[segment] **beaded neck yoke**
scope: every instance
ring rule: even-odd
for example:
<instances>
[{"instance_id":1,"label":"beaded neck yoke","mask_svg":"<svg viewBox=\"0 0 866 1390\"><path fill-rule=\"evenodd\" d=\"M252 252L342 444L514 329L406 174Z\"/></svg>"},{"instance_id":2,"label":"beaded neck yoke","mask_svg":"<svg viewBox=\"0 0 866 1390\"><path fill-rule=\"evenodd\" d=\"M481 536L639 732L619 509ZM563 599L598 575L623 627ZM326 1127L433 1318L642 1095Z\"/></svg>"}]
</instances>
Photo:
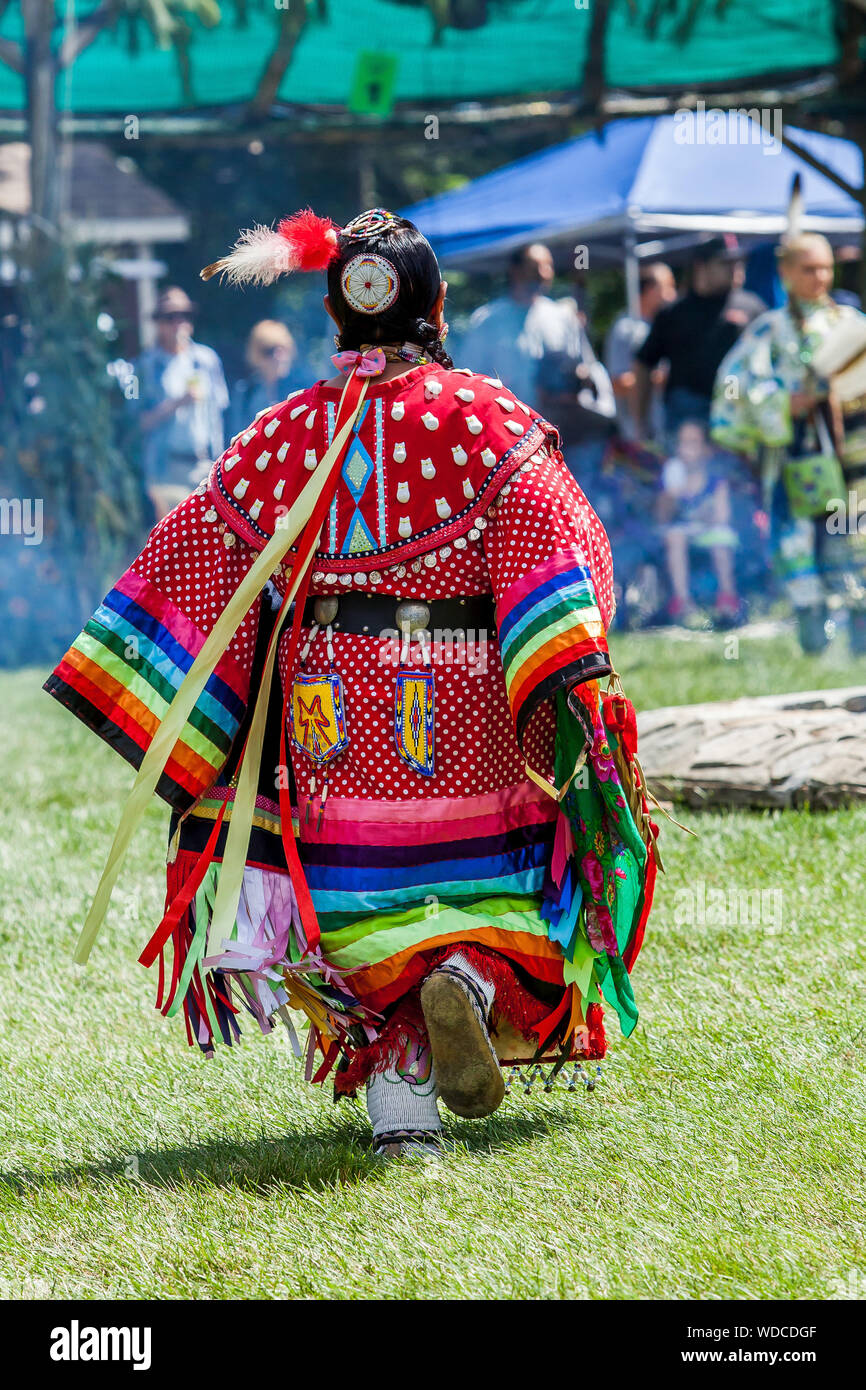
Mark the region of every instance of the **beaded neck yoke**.
<instances>
[{"instance_id":1,"label":"beaded neck yoke","mask_svg":"<svg viewBox=\"0 0 866 1390\"><path fill-rule=\"evenodd\" d=\"M555 429L518 399L497 379L427 363L385 382L371 378L363 411L354 432L322 532L318 555L336 573L372 570L423 554L460 536L475 539L487 525L486 511L516 468L560 443ZM261 550L323 457L335 430L339 391L320 382L262 413L229 447L213 467L208 484L212 505L207 514L226 523L225 544L235 544L235 537Z\"/></svg>"}]
</instances>

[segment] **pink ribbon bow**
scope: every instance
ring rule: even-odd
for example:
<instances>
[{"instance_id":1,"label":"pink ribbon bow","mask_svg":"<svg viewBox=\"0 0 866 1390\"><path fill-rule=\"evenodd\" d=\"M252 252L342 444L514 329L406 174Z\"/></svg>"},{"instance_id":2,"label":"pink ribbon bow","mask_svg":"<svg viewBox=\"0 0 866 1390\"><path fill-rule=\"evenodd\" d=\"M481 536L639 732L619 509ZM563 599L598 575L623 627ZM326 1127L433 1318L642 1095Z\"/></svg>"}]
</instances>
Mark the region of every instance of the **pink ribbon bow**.
<instances>
[{"instance_id":1,"label":"pink ribbon bow","mask_svg":"<svg viewBox=\"0 0 866 1390\"><path fill-rule=\"evenodd\" d=\"M381 374L384 370L386 365L386 357L381 348L374 348L365 353L355 350L344 350L332 356L331 360L339 372L349 375L355 367L359 376L373 376Z\"/></svg>"}]
</instances>

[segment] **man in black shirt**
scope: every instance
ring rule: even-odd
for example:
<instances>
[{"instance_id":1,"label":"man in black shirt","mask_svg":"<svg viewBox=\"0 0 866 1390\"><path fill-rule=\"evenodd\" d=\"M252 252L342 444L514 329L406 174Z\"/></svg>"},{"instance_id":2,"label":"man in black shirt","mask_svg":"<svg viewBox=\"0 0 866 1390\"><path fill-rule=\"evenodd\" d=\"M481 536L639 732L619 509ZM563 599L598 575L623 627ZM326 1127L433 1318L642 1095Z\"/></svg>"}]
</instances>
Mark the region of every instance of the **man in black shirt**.
<instances>
[{"instance_id":1,"label":"man in black shirt","mask_svg":"<svg viewBox=\"0 0 866 1390\"><path fill-rule=\"evenodd\" d=\"M744 328L766 307L757 296L739 288L742 278L742 253L734 236L715 237L696 248L689 290L677 301L660 309L644 342L636 355L638 425L641 438L648 438L648 415L652 389L651 373L663 360L670 364L664 398L665 430L670 439L684 419L708 420L715 377L719 365Z\"/></svg>"}]
</instances>

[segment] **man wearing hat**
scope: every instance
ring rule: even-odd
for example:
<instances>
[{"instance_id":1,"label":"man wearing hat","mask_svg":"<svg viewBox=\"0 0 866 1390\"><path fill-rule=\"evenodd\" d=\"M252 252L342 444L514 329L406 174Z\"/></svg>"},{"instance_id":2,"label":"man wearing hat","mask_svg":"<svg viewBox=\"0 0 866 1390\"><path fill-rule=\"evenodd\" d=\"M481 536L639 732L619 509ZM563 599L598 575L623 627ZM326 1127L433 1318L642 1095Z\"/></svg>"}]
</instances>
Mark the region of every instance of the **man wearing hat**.
<instances>
[{"instance_id":1,"label":"man wearing hat","mask_svg":"<svg viewBox=\"0 0 866 1390\"><path fill-rule=\"evenodd\" d=\"M708 421L716 372L723 358L733 346L743 329L766 307L758 297L742 289L742 252L735 237L728 234L710 239L695 250L689 290L679 299L659 310L645 341L636 355L638 429L643 439L648 436L648 417L652 394L652 372L665 360L669 365L664 401L665 434L672 439L683 420Z\"/></svg>"},{"instance_id":2,"label":"man wearing hat","mask_svg":"<svg viewBox=\"0 0 866 1390\"><path fill-rule=\"evenodd\" d=\"M180 287L169 287L160 294L155 312L156 344L143 353L135 366L139 381L137 413L143 440L143 471L158 517L162 517L192 490L224 447L223 415L229 403L228 391L220 359L214 350L192 340L195 305Z\"/></svg>"}]
</instances>

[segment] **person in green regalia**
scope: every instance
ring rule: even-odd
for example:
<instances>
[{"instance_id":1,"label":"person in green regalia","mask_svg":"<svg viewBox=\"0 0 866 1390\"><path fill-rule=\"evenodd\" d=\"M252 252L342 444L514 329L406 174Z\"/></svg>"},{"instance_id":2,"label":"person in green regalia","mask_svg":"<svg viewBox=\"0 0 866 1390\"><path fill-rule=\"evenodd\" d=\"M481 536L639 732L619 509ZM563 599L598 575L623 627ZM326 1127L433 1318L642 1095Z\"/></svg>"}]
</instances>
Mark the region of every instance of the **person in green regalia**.
<instances>
[{"instance_id":1,"label":"person in green regalia","mask_svg":"<svg viewBox=\"0 0 866 1390\"><path fill-rule=\"evenodd\" d=\"M841 391L820 369L823 354L837 339L866 334L866 317L851 305L836 303L830 294L834 272L833 250L823 235L801 234L782 245L778 263L788 299L783 307L764 313L751 324L719 366L712 406L711 433L717 443L745 457L760 473L772 527L772 540L776 567L795 615L802 650L818 653L827 645L830 619L847 609L851 653L866 654L866 539L857 525L861 508L866 509L866 375L860 389Z\"/></svg>"}]
</instances>

